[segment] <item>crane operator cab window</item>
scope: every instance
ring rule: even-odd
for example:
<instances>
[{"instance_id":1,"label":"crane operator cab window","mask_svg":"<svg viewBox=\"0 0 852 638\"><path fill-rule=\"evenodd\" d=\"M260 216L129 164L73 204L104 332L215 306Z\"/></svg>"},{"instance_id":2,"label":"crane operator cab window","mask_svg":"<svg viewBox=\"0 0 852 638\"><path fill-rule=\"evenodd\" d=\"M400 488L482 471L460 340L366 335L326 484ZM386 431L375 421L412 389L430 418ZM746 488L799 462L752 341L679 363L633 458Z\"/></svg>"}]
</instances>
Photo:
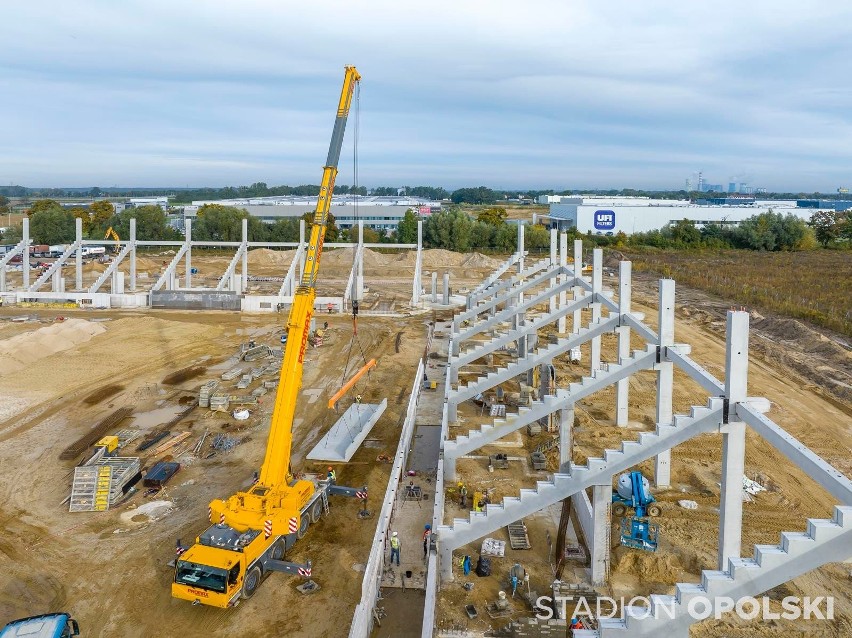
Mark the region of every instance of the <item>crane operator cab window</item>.
<instances>
[{"instance_id":1,"label":"crane operator cab window","mask_svg":"<svg viewBox=\"0 0 852 638\"><path fill-rule=\"evenodd\" d=\"M222 569L185 561L178 561L177 565L175 581L178 583L222 593L226 592L226 580L228 576L228 571Z\"/></svg>"},{"instance_id":2,"label":"crane operator cab window","mask_svg":"<svg viewBox=\"0 0 852 638\"><path fill-rule=\"evenodd\" d=\"M240 573L240 564L236 563L229 572L228 581L228 585L231 586L235 585L237 583Z\"/></svg>"}]
</instances>

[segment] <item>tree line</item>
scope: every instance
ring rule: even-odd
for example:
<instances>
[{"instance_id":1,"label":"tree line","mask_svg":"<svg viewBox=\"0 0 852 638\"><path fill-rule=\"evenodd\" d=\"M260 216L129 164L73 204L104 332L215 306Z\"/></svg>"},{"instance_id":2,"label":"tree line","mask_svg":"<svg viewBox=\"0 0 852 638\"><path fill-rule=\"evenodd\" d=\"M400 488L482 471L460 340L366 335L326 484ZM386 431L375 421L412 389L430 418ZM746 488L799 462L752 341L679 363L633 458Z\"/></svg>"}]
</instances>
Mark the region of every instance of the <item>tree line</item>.
<instances>
[{"instance_id":1,"label":"tree line","mask_svg":"<svg viewBox=\"0 0 852 638\"><path fill-rule=\"evenodd\" d=\"M570 239L582 239L595 246L672 248L677 249L706 248L735 248L771 251L811 249L819 245L826 247L852 247L852 216L848 212L816 211L807 222L791 214L783 215L770 210L751 217L734 226L706 224L700 228L691 220L680 220L657 230L627 235L623 233L607 236L569 232ZM410 208L393 231L364 228L364 240L368 243L416 243L418 221L423 220L423 243L426 248L442 248L458 252L481 251L514 252L517 248L517 225L507 222L507 210L502 207L482 207L474 216L457 205L422 218ZM102 239L111 226L123 240L129 237L130 218L136 218L137 240L181 240L183 233L169 225L166 212L154 205L128 208L117 214L110 202L98 201L87 207L63 208L56 200L44 199L35 201L27 211L30 222L30 234L34 243L51 245L69 243L75 239L75 219L80 218L85 238ZM242 237L242 220L247 219L249 241L266 242L294 242L299 240L299 221L304 218L308 233L314 216L309 212L299 218L282 218L269 224L240 208L216 204L208 204L199 208L192 230L193 239L200 241L240 241ZM525 229L525 249L531 252L547 253L550 245L549 231L542 225L527 225ZM357 228L339 229L333 215L329 213L325 241L357 241ZM14 226L2 236L3 243L16 243L21 238L21 226Z\"/></svg>"}]
</instances>

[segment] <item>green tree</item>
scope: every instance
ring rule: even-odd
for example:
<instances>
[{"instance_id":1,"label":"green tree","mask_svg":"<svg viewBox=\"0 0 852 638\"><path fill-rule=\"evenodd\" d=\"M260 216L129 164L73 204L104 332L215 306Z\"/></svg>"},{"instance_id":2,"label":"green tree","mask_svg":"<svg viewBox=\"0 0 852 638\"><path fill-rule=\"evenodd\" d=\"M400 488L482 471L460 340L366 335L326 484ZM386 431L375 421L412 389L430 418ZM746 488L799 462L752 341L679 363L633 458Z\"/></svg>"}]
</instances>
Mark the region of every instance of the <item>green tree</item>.
<instances>
[{"instance_id":1,"label":"green tree","mask_svg":"<svg viewBox=\"0 0 852 638\"><path fill-rule=\"evenodd\" d=\"M6 230L2 235L2 240L4 244L16 244L21 241L23 234L22 225L16 224Z\"/></svg>"},{"instance_id":2,"label":"green tree","mask_svg":"<svg viewBox=\"0 0 852 638\"><path fill-rule=\"evenodd\" d=\"M456 204L464 203L471 204L486 204L494 202L497 198L494 191L484 186L474 188L464 188L454 191L451 195L452 201Z\"/></svg>"},{"instance_id":3,"label":"green tree","mask_svg":"<svg viewBox=\"0 0 852 638\"><path fill-rule=\"evenodd\" d=\"M242 219L248 219L248 241L266 241L268 232L266 226L260 219L253 217L244 209L216 204L205 204L198 209L196 220L193 225L193 239L204 241L242 241Z\"/></svg>"},{"instance_id":4,"label":"green tree","mask_svg":"<svg viewBox=\"0 0 852 638\"><path fill-rule=\"evenodd\" d=\"M477 217L477 221L483 222L495 226L499 226L505 223L507 216L506 209L501 207L490 207L478 213Z\"/></svg>"},{"instance_id":5,"label":"green tree","mask_svg":"<svg viewBox=\"0 0 852 638\"><path fill-rule=\"evenodd\" d=\"M272 242L295 242L299 240L299 219L295 218L280 218L272 224L268 225L268 240Z\"/></svg>"},{"instance_id":6,"label":"green tree","mask_svg":"<svg viewBox=\"0 0 852 638\"><path fill-rule=\"evenodd\" d=\"M550 243L550 234L547 229L543 226L537 224L535 225L527 225L525 228L525 247L527 251L539 253L549 251Z\"/></svg>"},{"instance_id":7,"label":"green tree","mask_svg":"<svg viewBox=\"0 0 852 638\"><path fill-rule=\"evenodd\" d=\"M57 201L50 199L41 199L33 202L29 209L26 210L26 214L30 217L40 212L62 210L61 206Z\"/></svg>"},{"instance_id":8,"label":"green tree","mask_svg":"<svg viewBox=\"0 0 852 638\"><path fill-rule=\"evenodd\" d=\"M109 225L109 221L115 214L115 208L109 201L101 200L92 203L89 208L91 214L90 219L89 232L94 233L102 237Z\"/></svg>"},{"instance_id":9,"label":"green tree","mask_svg":"<svg viewBox=\"0 0 852 638\"><path fill-rule=\"evenodd\" d=\"M813 229L818 242L824 247L835 242L840 236L841 227L840 220L840 214L834 211L816 211L811 217L808 223Z\"/></svg>"},{"instance_id":10,"label":"green tree","mask_svg":"<svg viewBox=\"0 0 852 638\"><path fill-rule=\"evenodd\" d=\"M472 232L474 223L467 214L456 208L431 215L424 225L424 242L427 247L443 248L460 252L467 252L470 246Z\"/></svg>"},{"instance_id":11,"label":"green tree","mask_svg":"<svg viewBox=\"0 0 852 638\"><path fill-rule=\"evenodd\" d=\"M136 218L136 239L141 240L161 240L170 241L180 239L180 233L168 225L165 212L158 205L146 205L134 208L128 208L115 215L108 222L123 241L129 239L130 220Z\"/></svg>"},{"instance_id":12,"label":"green tree","mask_svg":"<svg viewBox=\"0 0 852 638\"><path fill-rule=\"evenodd\" d=\"M669 225L667 229L667 233L673 243L685 246L694 246L700 243L701 239L701 232L695 226L694 222L687 219L683 219Z\"/></svg>"},{"instance_id":13,"label":"green tree","mask_svg":"<svg viewBox=\"0 0 852 638\"><path fill-rule=\"evenodd\" d=\"M75 238L75 223L73 215L69 211L58 208L46 208L30 215L30 234L35 244L59 244L72 242Z\"/></svg>"},{"instance_id":14,"label":"green tree","mask_svg":"<svg viewBox=\"0 0 852 638\"><path fill-rule=\"evenodd\" d=\"M400 243L416 243L417 239L417 233L418 219L413 210L412 209L408 209L398 224L397 229L397 241Z\"/></svg>"},{"instance_id":15,"label":"green tree","mask_svg":"<svg viewBox=\"0 0 852 638\"><path fill-rule=\"evenodd\" d=\"M69 210L73 217L81 219L82 232L88 236L92 226L91 219L91 212L89 209L82 207L74 207Z\"/></svg>"}]
</instances>

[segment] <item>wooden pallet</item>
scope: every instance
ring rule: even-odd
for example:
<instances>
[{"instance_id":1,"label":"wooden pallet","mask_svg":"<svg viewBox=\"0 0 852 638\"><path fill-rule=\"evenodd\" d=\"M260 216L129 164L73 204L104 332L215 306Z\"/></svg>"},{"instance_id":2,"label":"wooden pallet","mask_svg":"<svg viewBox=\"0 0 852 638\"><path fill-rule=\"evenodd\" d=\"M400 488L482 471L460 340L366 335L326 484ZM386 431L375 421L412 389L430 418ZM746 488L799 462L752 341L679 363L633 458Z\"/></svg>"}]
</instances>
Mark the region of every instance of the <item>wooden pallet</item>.
<instances>
[{"instance_id":1,"label":"wooden pallet","mask_svg":"<svg viewBox=\"0 0 852 638\"><path fill-rule=\"evenodd\" d=\"M531 547L528 536L526 525L521 521L507 525L510 547L514 550L523 550L530 549Z\"/></svg>"}]
</instances>

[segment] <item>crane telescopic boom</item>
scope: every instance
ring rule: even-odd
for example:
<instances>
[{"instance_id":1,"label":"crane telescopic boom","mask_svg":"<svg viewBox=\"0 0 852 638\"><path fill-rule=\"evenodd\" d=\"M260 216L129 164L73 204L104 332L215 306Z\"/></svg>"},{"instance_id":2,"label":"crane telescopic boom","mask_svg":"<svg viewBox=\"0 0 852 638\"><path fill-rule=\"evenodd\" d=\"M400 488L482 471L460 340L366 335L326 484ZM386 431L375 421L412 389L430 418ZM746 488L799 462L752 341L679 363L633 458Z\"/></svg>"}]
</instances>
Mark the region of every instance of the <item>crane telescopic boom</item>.
<instances>
[{"instance_id":1,"label":"crane telescopic boom","mask_svg":"<svg viewBox=\"0 0 852 638\"><path fill-rule=\"evenodd\" d=\"M226 500L214 499L209 506L211 527L197 537L194 545L184 548L179 541L172 595L185 600L221 607L230 607L253 595L266 571L279 571L309 578L312 564L298 564L283 560L285 553L327 509L328 494L366 498L366 488L357 489L336 485L334 480L294 479L290 470L293 425L297 398L301 387L305 354L316 293L317 276L346 124L355 88L361 77L354 66L347 66L309 240L304 271L294 296L287 322L288 334L272 416L265 455L257 481L248 491L239 491Z\"/></svg>"}]
</instances>

